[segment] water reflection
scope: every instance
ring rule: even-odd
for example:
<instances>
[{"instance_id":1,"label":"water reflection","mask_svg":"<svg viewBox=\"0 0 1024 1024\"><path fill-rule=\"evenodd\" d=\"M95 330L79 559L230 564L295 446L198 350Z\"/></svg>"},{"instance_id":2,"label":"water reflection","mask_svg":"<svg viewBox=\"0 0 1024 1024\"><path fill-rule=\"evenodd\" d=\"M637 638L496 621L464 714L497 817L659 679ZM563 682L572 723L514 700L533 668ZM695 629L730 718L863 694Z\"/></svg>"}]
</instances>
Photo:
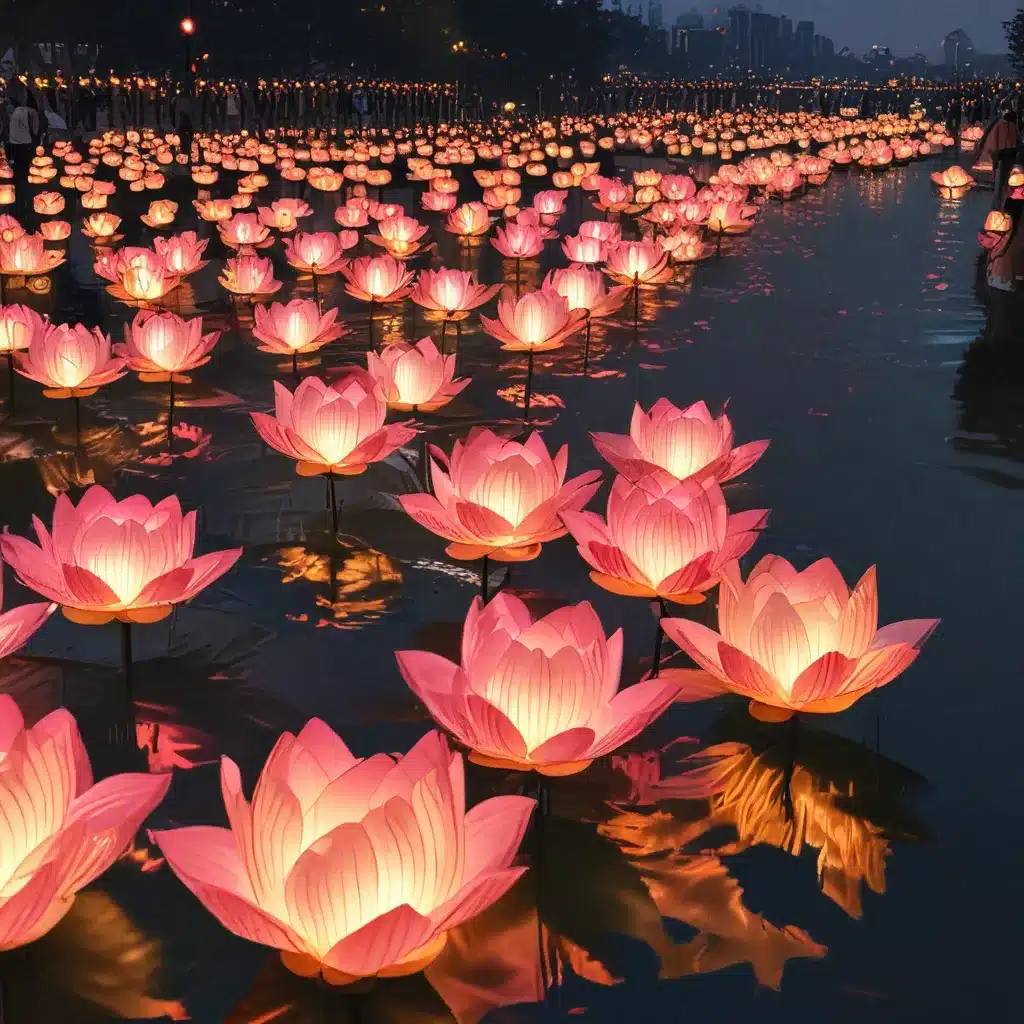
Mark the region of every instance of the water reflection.
<instances>
[{"instance_id":1,"label":"water reflection","mask_svg":"<svg viewBox=\"0 0 1024 1024\"><path fill-rule=\"evenodd\" d=\"M162 963L160 945L140 932L117 903L106 893L91 891L78 894L71 910L51 932L33 944L0 954L3 1019L8 1022L36 1021L48 1024L90 1024L121 1019L189 1019L180 1001L158 997L158 977Z\"/></svg>"}]
</instances>

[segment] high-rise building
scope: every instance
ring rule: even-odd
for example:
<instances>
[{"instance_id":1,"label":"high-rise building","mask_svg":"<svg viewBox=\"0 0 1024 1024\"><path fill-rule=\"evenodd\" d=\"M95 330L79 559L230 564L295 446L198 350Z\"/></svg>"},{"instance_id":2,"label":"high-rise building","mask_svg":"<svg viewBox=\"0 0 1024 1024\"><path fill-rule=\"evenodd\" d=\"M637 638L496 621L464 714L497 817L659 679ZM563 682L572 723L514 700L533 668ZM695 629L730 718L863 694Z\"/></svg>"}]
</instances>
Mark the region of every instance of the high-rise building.
<instances>
[{"instance_id":1,"label":"high-rise building","mask_svg":"<svg viewBox=\"0 0 1024 1024\"><path fill-rule=\"evenodd\" d=\"M726 35L714 29L707 29L702 28L674 28L673 53L681 70L698 73L721 70L725 63Z\"/></svg>"},{"instance_id":2,"label":"high-rise building","mask_svg":"<svg viewBox=\"0 0 1024 1024\"><path fill-rule=\"evenodd\" d=\"M751 10L745 6L742 5L729 9L729 48L733 59L741 68L750 68L752 64L751 37L752 14Z\"/></svg>"},{"instance_id":3,"label":"high-rise building","mask_svg":"<svg viewBox=\"0 0 1024 1024\"><path fill-rule=\"evenodd\" d=\"M948 69L962 68L973 61L974 55L974 47L971 39L963 29L956 29L945 36L943 42L944 64Z\"/></svg>"},{"instance_id":4,"label":"high-rise building","mask_svg":"<svg viewBox=\"0 0 1024 1024\"><path fill-rule=\"evenodd\" d=\"M751 16L751 39L750 50L751 58L749 66L755 69L763 69L773 66L778 62L779 20L777 16L758 11L754 11Z\"/></svg>"},{"instance_id":5,"label":"high-rise building","mask_svg":"<svg viewBox=\"0 0 1024 1024\"><path fill-rule=\"evenodd\" d=\"M787 14L781 14L779 20L779 34L780 44L786 56L789 56L793 45L793 21Z\"/></svg>"},{"instance_id":6,"label":"high-rise building","mask_svg":"<svg viewBox=\"0 0 1024 1024\"><path fill-rule=\"evenodd\" d=\"M660 31L663 25L663 12L662 3L657 0L648 0L648 26L652 33Z\"/></svg>"},{"instance_id":7,"label":"high-rise building","mask_svg":"<svg viewBox=\"0 0 1024 1024\"><path fill-rule=\"evenodd\" d=\"M704 28L704 17L696 8L692 8L689 12L680 13L675 19L674 26L677 29L686 29L688 30Z\"/></svg>"},{"instance_id":8,"label":"high-rise building","mask_svg":"<svg viewBox=\"0 0 1024 1024\"><path fill-rule=\"evenodd\" d=\"M798 60L811 61L814 57L814 21L803 20L797 23L794 35L795 54Z\"/></svg>"}]
</instances>

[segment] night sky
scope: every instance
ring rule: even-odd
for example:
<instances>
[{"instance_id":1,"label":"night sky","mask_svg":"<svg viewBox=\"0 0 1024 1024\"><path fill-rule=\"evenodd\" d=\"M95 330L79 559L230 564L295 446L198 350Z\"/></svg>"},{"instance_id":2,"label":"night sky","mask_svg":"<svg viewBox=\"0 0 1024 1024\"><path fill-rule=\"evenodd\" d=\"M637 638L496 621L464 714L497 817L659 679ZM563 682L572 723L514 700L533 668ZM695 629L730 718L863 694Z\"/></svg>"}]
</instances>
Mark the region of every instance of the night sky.
<instances>
[{"instance_id":1,"label":"night sky","mask_svg":"<svg viewBox=\"0 0 1024 1024\"><path fill-rule=\"evenodd\" d=\"M785 13L795 20L814 19L817 30L833 37L837 50L847 44L859 55L874 44L889 45L896 53L905 54L918 50L933 59L939 58L942 36L954 29L963 27L972 38L978 50L985 53L1004 52L1005 45L1001 22L1011 17L1018 7L1024 7L1024 0L855 0L762 0L761 7L771 13ZM726 2L712 4L709 0L662 0L666 24L671 24L679 13L695 7L707 16L713 6L718 6L724 11L735 4ZM745 0L747 7L755 8L755 0ZM631 2L635 4L638 0L623 0L624 9ZM643 4L646 18L647 0L642 0Z\"/></svg>"}]
</instances>

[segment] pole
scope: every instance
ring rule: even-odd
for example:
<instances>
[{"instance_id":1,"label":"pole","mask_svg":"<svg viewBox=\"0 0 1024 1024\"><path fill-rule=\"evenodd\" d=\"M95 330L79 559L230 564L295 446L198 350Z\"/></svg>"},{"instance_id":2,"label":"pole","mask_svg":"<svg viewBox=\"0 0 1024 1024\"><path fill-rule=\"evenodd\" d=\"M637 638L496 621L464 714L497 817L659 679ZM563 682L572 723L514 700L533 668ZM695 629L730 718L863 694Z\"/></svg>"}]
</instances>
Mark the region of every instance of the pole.
<instances>
[{"instance_id":1,"label":"pole","mask_svg":"<svg viewBox=\"0 0 1024 1024\"><path fill-rule=\"evenodd\" d=\"M481 597L484 604L486 605L489 599L488 586L489 588L489 557L485 554L482 559L481 580Z\"/></svg>"},{"instance_id":2,"label":"pole","mask_svg":"<svg viewBox=\"0 0 1024 1024\"><path fill-rule=\"evenodd\" d=\"M333 533L336 539L339 531L339 514L337 496L335 486L335 476L332 471L327 473L328 480L330 504L332 516L332 523Z\"/></svg>"},{"instance_id":3,"label":"pole","mask_svg":"<svg viewBox=\"0 0 1024 1024\"><path fill-rule=\"evenodd\" d=\"M168 451L171 452L173 448L173 435L174 423L175 401L174 375L171 373L169 379L169 403L168 426Z\"/></svg>"},{"instance_id":4,"label":"pole","mask_svg":"<svg viewBox=\"0 0 1024 1024\"><path fill-rule=\"evenodd\" d=\"M661 620L666 615L667 611L666 605L664 599L658 596L658 615L656 629L655 645L653 659L651 675L652 678L659 676L661 663L664 634Z\"/></svg>"},{"instance_id":5,"label":"pole","mask_svg":"<svg viewBox=\"0 0 1024 1024\"><path fill-rule=\"evenodd\" d=\"M132 661L133 663L131 628L131 623L127 621L121 621L121 665L125 691L129 704L133 703L132 686Z\"/></svg>"},{"instance_id":6,"label":"pole","mask_svg":"<svg viewBox=\"0 0 1024 1024\"><path fill-rule=\"evenodd\" d=\"M591 339L591 319L588 313L585 330L585 349L583 367L583 376L588 376L588 370Z\"/></svg>"},{"instance_id":7,"label":"pole","mask_svg":"<svg viewBox=\"0 0 1024 1024\"><path fill-rule=\"evenodd\" d=\"M81 447L81 427L80 404L80 399L76 394L73 398L74 408L75 430L75 443L76 447Z\"/></svg>"},{"instance_id":8,"label":"pole","mask_svg":"<svg viewBox=\"0 0 1024 1024\"><path fill-rule=\"evenodd\" d=\"M12 417L15 413L15 380L16 376L15 372L14 355L13 350L9 350L7 354L8 384L8 402L9 406L8 415Z\"/></svg>"},{"instance_id":9,"label":"pole","mask_svg":"<svg viewBox=\"0 0 1024 1024\"><path fill-rule=\"evenodd\" d=\"M529 422L530 406L533 384L534 362L534 352L532 348L528 352L528 364L524 406L524 423Z\"/></svg>"}]
</instances>

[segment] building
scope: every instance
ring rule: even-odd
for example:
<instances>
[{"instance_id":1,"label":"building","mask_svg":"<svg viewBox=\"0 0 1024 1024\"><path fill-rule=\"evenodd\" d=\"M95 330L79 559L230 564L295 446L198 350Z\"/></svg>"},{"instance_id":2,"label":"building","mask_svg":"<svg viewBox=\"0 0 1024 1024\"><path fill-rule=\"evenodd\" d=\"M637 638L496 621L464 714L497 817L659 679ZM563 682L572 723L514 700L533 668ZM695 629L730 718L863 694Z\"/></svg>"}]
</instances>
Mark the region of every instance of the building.
<instances>
[{"instance_id":1,"label":"building","mask_svg":"<svg viewBox=\"0 0 1024 1024\"><path fill-rule=\"evenodd\" d=\"M814 41L815 34L813 21L804 20L797 23L794 34L795 57L799 60L809 62L813 60L815 54Z\"/></svg>"},{"instance_id":2,"label":"building","mask_svg":"<svg viewBox=\"0 0 1024 1024\"><path fill-rule=\"evenodd\" d=\"M648 0L648 26L653 35L661 30L663 26L663 10L662 3L657 0Z\"/></svg>"},{"instance_id":3,"label":"building","mask_svg":"<svg viewBox=\"0 0 1024 1024\"><path fill-rule=\"evenodd\" d=\"M673 52L675 62L680 71L699 73L722 70L726 62L726 50L727 38L724 33L714 29L707 29L702 28L677 28L673 30Z\"/></svg>"},{"instance_id":4,"label":"building","mask_svg":"<svg viewBox=\"0 0 1024 1024\"><path fill-rule=\"evenodd\" d=\"M692 8L689 12L680 13L675 19L674 26L677 29L684 29L691 30L704 28L704 17L696 8Z\"/></svg>"},{"instance_id":5,"label":"building","mask_svg":"<svg viewBox=\"0 0 1024 1024\"><path fill-rule=\"evenodd\" d=\"M751 16L750 68L761 70L774 66L779 62L779 17L759 11L754 11Z\"/></svg>"},{"instance_id":6,"label":"building","mask_svg":"<svg viewBox=\"0 0 1024 1024\"><path fill-rule=\"evenodd\" d=\"M742 5L729 9L729 27L728 34L730 54L731 59L741 68L750 68L752 64L751 37L752 17L753 11Z\"/></svg>"},{"instance_id":7,"label":"building","mask_svg":"<svg viewBox=\"0 0 1024 1024\"><path fill-rule=\"evenodd\" d=\"M972 63L974 55L974 47L971 39L963 29L956 29L944 37L943 44L944 63L947 69L961 68Z\"/></svg>"},{"instance_id":8,"label":"building","mask_svg":"<svg viewBox=\"0 0 1024 1024\"><path fill-rule=\"evenodd\" d=\"M835 56L835 50L834 41L829 37L817 33L814 37L814 56L817 61L829 60Z\"/></svg>"}]
</instances>

